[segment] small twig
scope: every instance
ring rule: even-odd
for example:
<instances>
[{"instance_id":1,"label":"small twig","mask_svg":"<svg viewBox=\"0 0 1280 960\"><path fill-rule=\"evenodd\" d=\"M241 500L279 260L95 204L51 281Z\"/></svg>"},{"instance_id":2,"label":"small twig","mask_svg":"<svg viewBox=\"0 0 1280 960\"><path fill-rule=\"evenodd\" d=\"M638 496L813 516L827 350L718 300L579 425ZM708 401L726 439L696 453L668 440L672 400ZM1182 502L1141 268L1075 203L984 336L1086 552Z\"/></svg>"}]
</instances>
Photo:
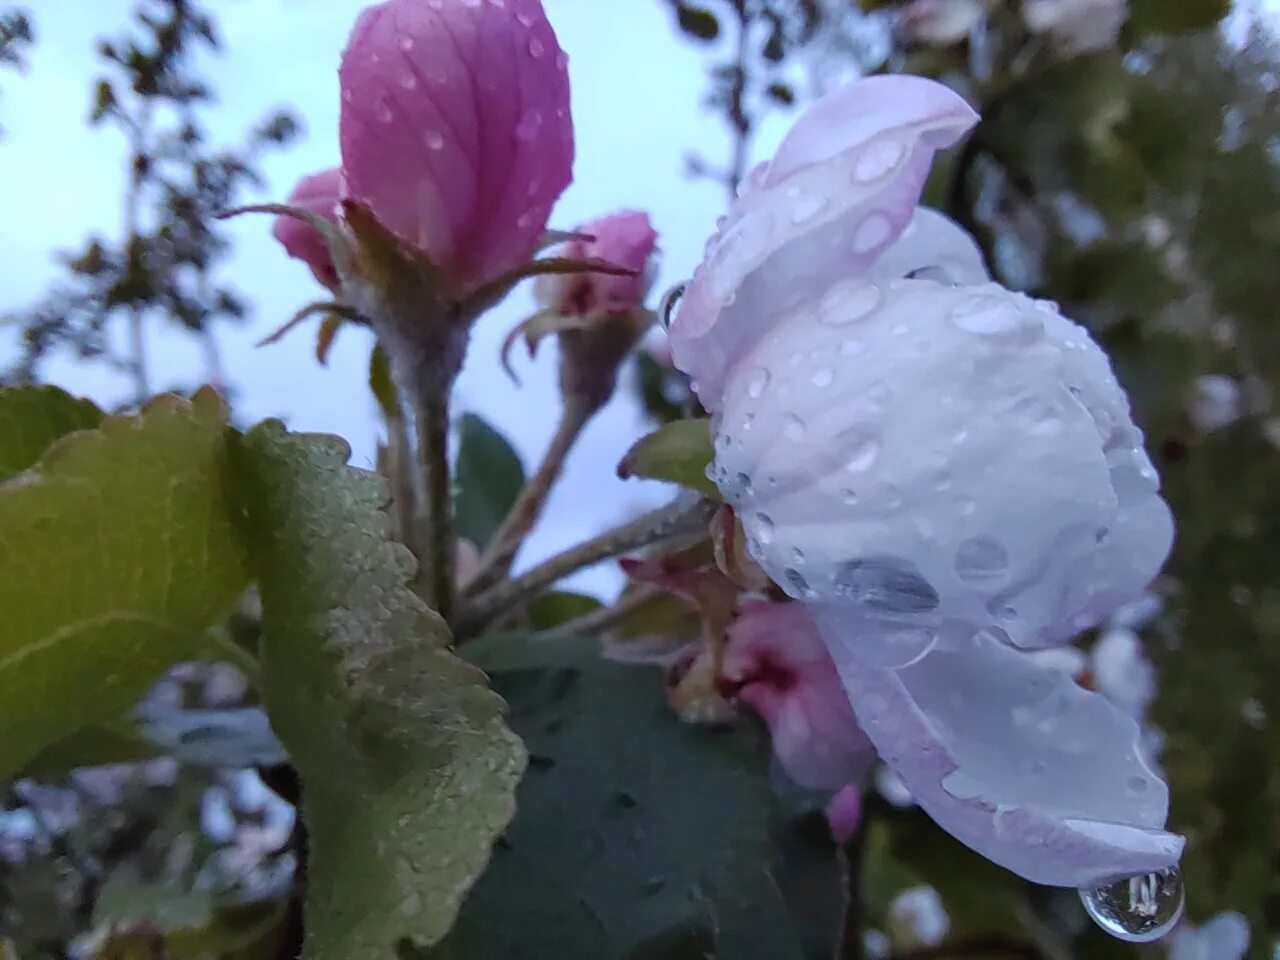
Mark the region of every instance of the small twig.
<instances>
[{"instance_id":1,"label":"small twig","mask_svg":"<svg viewBox=\"0 0 1280 960\"><path fill-rule=\"evenodd\" d=\"M531 642L548 642L602 634L622 621L664 592L655 586L644 585L610 606L604 606L554 627L532 634Z\"/></svg>"},{"instance_id":2,"label":"small twig","mask_svg":"<svg viewBox=\"0 0 1280 960\"><path fill-rule=\"evenodd\" d=\"M513 506L481 558L480 568L470 589L471 594L478 593L507 574L518 551L540 518L549 496L562 471L568 455L595 411L586 404L567 398L555 433L539 466L526 483Z\"/></svg>"},{"instance_id":3,"label":"small twig","mask_svg":"<svg viewBox=\"0 0 1280 960\"><path fill-rule=\"evenodd\" d=\"M631 522L615 528L552 557L520 576L492 587L471 599L455 626L455 636L461 641L473 636L488 623L563 578L581 569L639 548L692 533L709 522L716 505L707 501L699 501L691 507L681 502L647 514Z\"/></svg>"},{"instance_id":4,"label":"small twig","mask_svg":"<svg viewBox=\"0 0 1280 960\"><path fill-rule=\"evenodd\" d=\"M735 3L739 21L732 81L727 100L727 115L734 133L732 160L726 179L730 205L736 200L740 185L745 176L748 159L751 121L746 109L746 97L748 76L747 67L749 61L748 38L751 19L745 2Z\"/></svg>"}]
</instances>

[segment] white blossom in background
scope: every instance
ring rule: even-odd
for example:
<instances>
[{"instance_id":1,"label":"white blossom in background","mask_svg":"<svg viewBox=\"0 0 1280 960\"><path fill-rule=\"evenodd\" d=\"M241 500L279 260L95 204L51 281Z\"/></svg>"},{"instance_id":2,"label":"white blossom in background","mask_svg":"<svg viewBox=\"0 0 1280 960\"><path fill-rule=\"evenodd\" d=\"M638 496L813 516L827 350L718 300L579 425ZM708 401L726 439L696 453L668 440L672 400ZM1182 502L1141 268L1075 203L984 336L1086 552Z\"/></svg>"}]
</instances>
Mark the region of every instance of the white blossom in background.
<instances>
[{"instance_id":1,"label":"white blossom in background","mask_svg":"<svg viewBox=\"0 0 1280 960\"><path fill-rule=\"evenodd\" d=\"M965 40L970 34L988 15L985 0L911 0L899 13L898 32L906 40L936 46L949 46Z\"/></svg>"},{"instance_id":2,"label":"white blossom in background","mask_svg":"<svg viewBox=\"0 0 1280 960\"><path fill-rule=\"evenodd\" d=\"M1218 915L1200 928L1184 922L1169 939L1168 960L1243 960L1249 947L1251 930L1248 921L1239 913L1227 912Z\"/></svg>"},{"instance_id":3,"label":"white blossom in background","mask_svg":"<svg viewBox=\"0 0 1280 960\"><path fill-rule=\"evenodd\" d=\"M1028 653L1067 642L1143 593L1172 546L1172 520L1124 395L1098 345L1055 308L990 283L974 242L944 216L916 206L935 151L956 143L977 118L961 98L937 83L901 76L869 78L833 91L803 114L770 162L753 171L688 287L670 331L674 363L688 374L717 428L713 478L738 512L759 564L817 621L862 728L917 802L956 838L1036 883L1079 887L1170 867L1180 858L1183 839L1165 832L1168 792L1145 755L1139 725L1123 710Z\"/></svg>"},{"instance_id":4,"label":"white blossom in background","mask_svg":"<svg viewBox=\"0 0 1280 960\"><path fill-rule=\"evenodd\" d=\"M934 947L942 943L950 928L950 919L937 890L928 886L917 886L904 891L894 898L888 908L888 925L896 944L905 949L912 949Z\"/></svg>"},{"instance_id":5,"label":"white blossom in background","mask_svg":"<svg viewBox=\"0 0 1280 960\"><path fill-rule=\"evenodd\" d=\"M1206 434L1230 425L1240 419L1243 413L1243 405L1240 386L1237 380L1229 376L1211 374L1198 377L1193 384L1189 413L1193 426L1200 432Z\"/></svg>"},{"instance_id":6,"label":"white blossom in background","mask_svg":"<svg viewBox=\"0 0 1280 960\"><path fill-rule=\"evenodd\" d=\"M1023 20L1030 32L1047 35L1062 53L1069 56L1091 53L1110 48L1117 42L1121 28L1128 16L1128 0L1022 0L1021 7Z\"/></svg>"}]
</instances>

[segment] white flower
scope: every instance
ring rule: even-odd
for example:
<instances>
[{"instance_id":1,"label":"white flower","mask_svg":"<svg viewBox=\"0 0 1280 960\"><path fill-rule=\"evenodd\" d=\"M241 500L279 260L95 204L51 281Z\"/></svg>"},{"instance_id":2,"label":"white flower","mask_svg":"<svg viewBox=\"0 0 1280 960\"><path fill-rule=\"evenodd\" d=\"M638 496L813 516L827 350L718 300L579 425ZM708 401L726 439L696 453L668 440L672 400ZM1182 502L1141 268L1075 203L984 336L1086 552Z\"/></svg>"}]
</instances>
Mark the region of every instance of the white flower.
<instances>
[{"instance_id":1,"label":"white flower","mask_svg":"<svg viewBox=\"0 0 1280 960\"><path fill-rule=\"evenodd\" d=\"M1022 0L1021 7L1023 19L1028 29L1034 33L1048 34L1062 52L1068 56L1096 52L1112 46L1117 42L1120 29L1128 15L1127 0Z\"/></svg>"}]
</instances>

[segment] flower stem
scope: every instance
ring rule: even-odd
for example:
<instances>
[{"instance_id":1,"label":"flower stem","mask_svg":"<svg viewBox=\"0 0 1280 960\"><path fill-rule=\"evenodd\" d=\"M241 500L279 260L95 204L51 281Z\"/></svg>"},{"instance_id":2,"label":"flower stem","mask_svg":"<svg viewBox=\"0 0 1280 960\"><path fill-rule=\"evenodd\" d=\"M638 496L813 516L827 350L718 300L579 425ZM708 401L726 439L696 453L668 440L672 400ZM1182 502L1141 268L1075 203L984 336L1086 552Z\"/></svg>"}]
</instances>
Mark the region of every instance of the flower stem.
<instances>
[{"instance_id":1,"label":"flower stem","mask_svg":"<svg viewBox=\"0 0 1280 960\"><path fill-rule=\"evenodd\" d=\"M481 558L480 568L469 591L477 594L506 575L520 548L541 517L549 496L561 474L568 455L596 410L592 406L569 397L564 407L555 433L536 471L529 479Z\"/></svg>"},{"instance_id":2,"label":"flower stem","mask_svg":"<svg viewBox=\"0 0 1280 960\"><path fill-rule=\"evenodd\" d=\"M699 500L692 507L682 502L646 514L635 520L612 529L550 558L522 575L487 589L470 599L455 625L455 636L461 641L477 634L490 622L565 577L581 569L641 547L694 533L708 523L717 505Z\"/></svg>"}]
</instances>

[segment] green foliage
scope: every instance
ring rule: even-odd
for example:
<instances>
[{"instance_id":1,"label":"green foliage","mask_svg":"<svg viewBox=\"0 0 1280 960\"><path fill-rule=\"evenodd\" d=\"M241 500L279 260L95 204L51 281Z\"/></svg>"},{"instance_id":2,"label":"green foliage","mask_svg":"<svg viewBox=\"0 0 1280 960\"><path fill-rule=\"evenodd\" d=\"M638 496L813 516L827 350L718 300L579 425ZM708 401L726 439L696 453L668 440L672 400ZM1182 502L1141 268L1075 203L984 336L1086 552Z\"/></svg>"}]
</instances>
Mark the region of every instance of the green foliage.
<instances>
[{"instance_id":1,"label":"green foliage","mask_svg":"<svg viewBox=\"0 0 1280 960\"><path fill-rule=\"evenodd\" d=\"M1181 33L1210 28L1229 14L1232 4L1231 0L1178 0L1174 3L1167 0L1130 0L1129 25L1136 33Z\"/></svg>"},{"instance_id":2,"label":"green foliage","mask_svg":"<svg viewBox=\"0 0 1280 960\"><path fill-rule=\"evenodd\" d=\"M535 630L551 629L599 608L602 604L595 598L587 595L566 591L551 591L538 597L528 607L529 626Z\"/></svg>"},{"instance_id":3,"label":"green foliage","mask_svg":"<svg viewBox=\"0 0 1280 960\"><path fill-rule=\"evenodd\" d=\"M225 613L247 582L243 551L233 529L233 506L228 485L226 412L217 396L203 392L190 403L169 396L153 402L139 417L107 418L97 430L80 433L55 446L29 471L0 484L0 605L7 611L0 646L0 770L15 771L43 749L87 725L118 720L169 664L193 657L210 645L203 632ZM30 438L56 420L37 403L25 407L31 427L15 431ZM67 411L66 400L53 392L45 394L54 410Z\"/></svg>"},{"instance_id":4,"label":"green foliage","mask_svg":"<svg viewBox=\"0 0 1280 960\"><path fill-rule=\"evenodd\" d=\"M618 467L618 475L623 478L637 477L662 480L679 484L718 501L721 495L715 485L708 479L706 471L714 456L710 421L705 418L671 422L639 440L624 456Z\"/></svg>"},{"instance_id":5,"label":"green foliage","mask_svg":"<svg viewBox=\"0 0 1280 960\"><path fill-rule=\"evenodd\" d=\"M467 413L461 420L459 450L455 472L455 504L457 534L483 549L496 532L520 493L524 483L524 470L517 453L502 435L479 416Z\"/></svg>"},{"instance_id":6,"label":"green foliage","mask_svg":"<svg viewBox=\"0 0 1280 960\"><path fill-rule=\"evenodd\" d=\"M767 746L746 732L684 726L664 702L660 672L601 661L595 644L557 642L553 652L515 636L489 639L466 649L491 674L495 688L513 704L513 724L530 748L530 770L520 789L518 815L461 912L458 924L432 957L503 957L512 960L614 960L621 957L702 957L781 960L804 957L801 932L783 897L775 871L779 848L772 835L783 828L777 801L767 778Z\"/></svg>"},{"instance_id":7,"label":"green foliage","mask_svg":"<svg viewBox=\"0 0 1280 960\"><path fill-rule=\"evenodd\" d=\"M32 466L53 442L72 432L97 427L103 417L100 410L88 401L75 399L58 388L48 386L13 388L0 393L0 483Z\"/></svg>"},{"instance_id":8,"label":"green foliage","mask_svg":"<svg viewBox=\"0 0 1280 960\"><path fill-rule=\"evenodd\" d=\"M460 898L488 861L491 844L514 813L513 793L524 766L524 749L503 721L504 703L489 691L482 674L450 653L448 628L407 587L415 565L405 549L386 540L383 485L376 476L346 468L347 447L337 438L292 436L270 422L246 435L235 458L246 509L244 527L263 598L262 687L273 725L290 752L304 785L302 812L309 831L306 957L310 960L382 960L403 943L432 944L451 926Z\"/></svg>"}]
</instances>

